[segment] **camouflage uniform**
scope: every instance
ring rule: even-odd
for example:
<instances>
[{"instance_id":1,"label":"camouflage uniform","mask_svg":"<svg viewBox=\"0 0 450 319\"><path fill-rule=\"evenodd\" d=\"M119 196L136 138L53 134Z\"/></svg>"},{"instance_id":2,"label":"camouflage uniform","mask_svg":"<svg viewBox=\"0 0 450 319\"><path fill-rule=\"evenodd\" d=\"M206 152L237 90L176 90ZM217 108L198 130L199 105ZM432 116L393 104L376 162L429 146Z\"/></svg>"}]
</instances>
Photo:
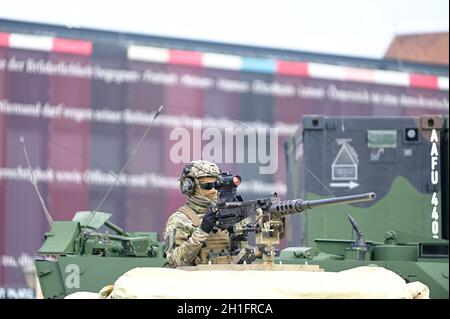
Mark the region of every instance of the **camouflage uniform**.
<instances>
[{"instance_id":1,"label":"camouflage uniform","mask_svg":"<svg viewBox=\"0 0 450 319\"><path fill-rule=\"evenodd\" d=\"M192 220L182 212L178 211L171 215L167 222L164 232L165 248L168 264L173 267L180 266L193 265L203 245L209 236L209 234L205 232L198 226L194 226ZM199 218L203 217L199 214Z\"/></svg>"},{"instance_id":2,"label":"camouflage uniform","mask_svg":"<svg viewBox=\"0 0 450 319\"><path fill-rule=\"evenodd\" d=\"M169 217L164 230L165 249L168 265L172 267L194 265L205 262L199 257L201 249L205 246L208 239L212 237L216 238L217 235L203 231L200 227L201 220L209 203L212 199L209 200L195 192L194 194L188 196L188 202ZM216 164L206 161L193 161L191 164L189 175L195 179L199 177L210 176L216 177L220 174L220 170ZM183 175L180 181L180 189L181 186Z\"/></svg>"}]
</instances>

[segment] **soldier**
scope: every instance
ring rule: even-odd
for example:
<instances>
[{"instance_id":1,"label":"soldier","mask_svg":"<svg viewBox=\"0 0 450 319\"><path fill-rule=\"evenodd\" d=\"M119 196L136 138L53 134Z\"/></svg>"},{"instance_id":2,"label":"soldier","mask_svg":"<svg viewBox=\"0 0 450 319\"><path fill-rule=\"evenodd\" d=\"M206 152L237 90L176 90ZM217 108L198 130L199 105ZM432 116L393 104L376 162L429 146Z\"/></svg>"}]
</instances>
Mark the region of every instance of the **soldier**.
<instances>
[{"instance_id":1,"label":"soldier","mask_svg":"<svg viewBox=\"0 0 450 319\"><path fill-rule=\"evenodd\" d=\"M219 168L215 163L203 160L193 161L184 168L180 178L180 189L182 193L188 196L187 203L170 216L166 224L164 231L165 249L168 265L172 267L196 265L200 264L213 263L230 263L230 242L227 230L218 230L214 228L217 220L214 212L207 210L208 205L215 202L217 198L217 191L214 187L214 183L221 172Z\"/></svg>"}]
</instances>

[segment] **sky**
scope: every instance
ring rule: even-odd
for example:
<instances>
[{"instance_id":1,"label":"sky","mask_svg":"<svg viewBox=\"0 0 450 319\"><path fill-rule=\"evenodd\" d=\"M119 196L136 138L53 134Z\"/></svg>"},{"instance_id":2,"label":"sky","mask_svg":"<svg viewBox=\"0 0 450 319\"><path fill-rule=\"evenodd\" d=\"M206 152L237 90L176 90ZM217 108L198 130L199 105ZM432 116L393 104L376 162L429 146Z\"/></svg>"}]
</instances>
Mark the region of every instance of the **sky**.
<instances>
[{"instance_id":1,"label":"sky","mask_svg":"<svg viewBox=\"0 0 450 319\"><path fill-rule=\"evenodd\" d=\"M161 36L286 49L331 54L373 58L382 58L395 35L428 32L440 32L449 30L449 0L308 0L229 0L225 1L203 0L129 0L125 1L111 0L82 0L72 1L42 0L38 1L22 0L3 0L0 11L0 18L60 25Z\"/></svg>"}]
</instances>

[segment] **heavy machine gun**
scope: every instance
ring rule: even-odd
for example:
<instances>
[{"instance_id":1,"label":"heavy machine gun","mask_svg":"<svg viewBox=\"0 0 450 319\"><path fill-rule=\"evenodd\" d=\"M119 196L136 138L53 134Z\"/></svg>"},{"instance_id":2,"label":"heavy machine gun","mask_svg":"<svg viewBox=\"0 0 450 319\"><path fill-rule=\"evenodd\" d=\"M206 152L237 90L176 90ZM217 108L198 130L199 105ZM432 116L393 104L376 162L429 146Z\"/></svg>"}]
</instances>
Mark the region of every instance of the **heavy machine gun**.
<instances>
[{"instance_id":1,"label":"heavy machine gun","mask_svg":"<svg viewBox=\"0 0 450 319\"><path fill-rule=\"evenodd\" d=\"M307 200L297 199L281 201L275 192L269 197L246 201L241 196L237 194L237 189L242 180L240 176L231 174L228 172L222 172L215 183L215 188L218 189L218 198L217 203L209 206L208 209L216 213L217 221L216 228L229 231L231 248L230 252L235 263L252 262L258 255L262 255L264 263L273 263L275 256L275 248L283 237L285 229L285 217L292 214L301 213L314 207L340 205L375 200L376 194L372 192L370 193L316 200ZM240 247L240 242L247 241L249 232L254 232L256 236L255 241L256 247Z\"/></svg>"}]
</instances>

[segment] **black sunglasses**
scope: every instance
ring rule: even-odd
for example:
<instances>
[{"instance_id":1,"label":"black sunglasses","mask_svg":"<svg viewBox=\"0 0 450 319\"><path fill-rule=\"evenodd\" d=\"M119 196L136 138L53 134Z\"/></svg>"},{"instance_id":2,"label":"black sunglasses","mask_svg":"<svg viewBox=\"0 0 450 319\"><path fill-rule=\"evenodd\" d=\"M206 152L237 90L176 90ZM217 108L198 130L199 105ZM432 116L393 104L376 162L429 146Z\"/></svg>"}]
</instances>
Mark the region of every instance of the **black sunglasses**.
<instances>
[{"instance_id":1,"label":"black sunglasses","mask_svg":"<svg viewBox=\"0 0 450 319\"><path fill-rule=\"evenodd\" d=\"M199 184L200 188L207 190L209 190L213 189L215 184L214 182L209 182L211 183L203 183Z\"/></svg>"}]
</instances>

